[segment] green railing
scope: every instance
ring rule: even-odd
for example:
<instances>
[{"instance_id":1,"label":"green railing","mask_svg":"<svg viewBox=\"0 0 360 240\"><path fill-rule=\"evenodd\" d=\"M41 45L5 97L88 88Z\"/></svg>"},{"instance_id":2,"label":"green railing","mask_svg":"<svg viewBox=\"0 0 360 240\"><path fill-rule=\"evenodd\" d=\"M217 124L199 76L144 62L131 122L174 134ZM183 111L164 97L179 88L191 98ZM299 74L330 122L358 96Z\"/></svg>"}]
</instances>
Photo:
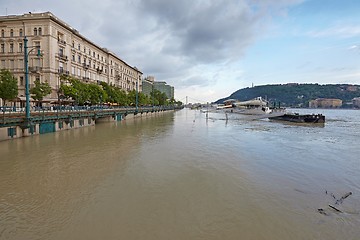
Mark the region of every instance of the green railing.
<instances>
[{"instance_id":1,"label":"green railing","mask_svg":"<svg viewBox=\"0 0 360 240\"><path fill-rule=\"evenodd\" d=\"M74 106L70 107L66 107L58 108L53 107L43 108L33 108L30 114L30 122L26 120L25 111L6 111L5 112L3 108L0 117L0 127L23 126L21 127L27 128L34 124L45 122L52 122L61 120L90 118L95 119L113 116L115 120L119 114L123 115L134 114L140 114L152 112L157 112L171 110L181 109L183 107L173 106L166 106L134 107L125 107L91 106Z\"/></svg>"}]
</instances>

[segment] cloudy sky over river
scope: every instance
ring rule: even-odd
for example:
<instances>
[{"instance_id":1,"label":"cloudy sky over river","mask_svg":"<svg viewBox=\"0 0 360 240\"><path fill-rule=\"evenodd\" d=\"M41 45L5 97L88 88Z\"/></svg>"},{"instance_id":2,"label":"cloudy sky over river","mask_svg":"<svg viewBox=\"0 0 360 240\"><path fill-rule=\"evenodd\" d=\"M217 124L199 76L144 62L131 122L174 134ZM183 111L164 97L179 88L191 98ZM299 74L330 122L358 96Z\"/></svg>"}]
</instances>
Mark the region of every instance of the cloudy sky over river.
<instances>
[{"instance_id":1,"label":"cloudy sky over river","mask_svg":"<svg viewBox=\"0 0 360 240\"><path fill-rule=\"evenodd\" d=\"M56 1L28 0L0 0L0 15L22 14L29 12L42 12L49 11L76 29L83 35L95 43L112 51L129 64L138 67L146 76L150 75L175 87L175 99L185 101L185 96L200 101L213 101L229 95L236 90L253 85L273 84L293 82L306 83L345 83L360 84L360 17L358 13L360 2L356 0L226 0L221 1L213 0L102 0Z\"/></svg>"}]
</instances>

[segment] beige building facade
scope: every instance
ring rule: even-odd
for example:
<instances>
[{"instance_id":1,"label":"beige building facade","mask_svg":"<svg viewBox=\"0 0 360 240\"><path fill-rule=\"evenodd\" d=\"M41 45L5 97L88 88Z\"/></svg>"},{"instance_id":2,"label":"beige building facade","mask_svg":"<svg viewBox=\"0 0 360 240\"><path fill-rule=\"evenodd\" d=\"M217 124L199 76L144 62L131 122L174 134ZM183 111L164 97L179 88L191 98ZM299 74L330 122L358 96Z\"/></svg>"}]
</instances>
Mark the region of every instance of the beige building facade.
<instances>
[{"instance_id":1,"label":"beige building facade","mask_svg":"<svg viewBox=\"0 0 360 240\"><path fill-rule=\"evenodd\" d=\"M342 105L342 100L340 99L335 99L321 98L317 98L319 99L311 100L309 103L309 107L312 108L340 108Z\"/></svg>"},{"instance_id":2,"label":"beige building facade","mask_svg":"<svg viewBox=\"0 0 360 240\"><path fill-rule=\"evenodd\" d=\"M128 92L137 88L140 92L142 88L142 72L135 67L131 66L110 51L97 45L81 35L78 31L61 20L49 12L42 13L31 13L20 15L4 16L0 16L0 68L10 70L18 80L19 94L20 97L25 96L24 43L24 37L28 38L28 49L29 83L31 88L37 78L42 82L48 81L53 91L47 98L50 99L57 99L58 90L60 86L60 75L63 74L69 75L88 83L94 83L105 82L116 86ZM38 56L36 47L40 47L42 56Z\"/></svg>"}]
</instances>

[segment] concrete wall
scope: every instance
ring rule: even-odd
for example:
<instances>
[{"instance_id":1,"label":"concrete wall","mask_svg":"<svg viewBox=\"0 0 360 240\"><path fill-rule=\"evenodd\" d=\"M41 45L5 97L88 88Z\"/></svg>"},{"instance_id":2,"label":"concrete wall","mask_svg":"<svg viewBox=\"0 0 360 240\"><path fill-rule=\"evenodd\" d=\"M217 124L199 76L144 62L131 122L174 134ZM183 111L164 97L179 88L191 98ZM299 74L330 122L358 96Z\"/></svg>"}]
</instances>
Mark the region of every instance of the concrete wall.
<instances>
[{"instance_id":1,"label":"concrete wall","mask_svg":"<svg viewBox=\"0 0 360 240\"><path fill-rule=\"evenodd\" d=\"M55 131L69 130L84 127L93 126L97 123L106 122L111 122L129 120L139 118L144 118L161 115L169 112L174 110L167 111L142 113L135 114L121 115L120 119L113 116L97 119L96 121L90 118L80 119L75 119L71 121L66 121L68 122L63 121L55 122ZM36 124L32 129L28 128L29 129L22 129L18 126L14 127L6 127L0 128L0 141L13 139L23 137L31 136L40 134L40 124Z\"/></svg>"},{"instance_id":2,"label":"concrete wall","mask_svg":"<svg viewBox=\"0 0 360 240\"><path fill-rule=\"evenodd\" d=\"M32 129L28 128L26 129L22 129L22 128L18 126L14 127L6 127L0 128L0 141L13 139L23 137L31 136L40 134L40 126L39 124L35 124ZM55 122L55 131L58 131L74 129L83 127L94 126L96 122L92 119L85 118L87 119L77 119L67 123L65 121Z\"/></svg>"}]
</instances>

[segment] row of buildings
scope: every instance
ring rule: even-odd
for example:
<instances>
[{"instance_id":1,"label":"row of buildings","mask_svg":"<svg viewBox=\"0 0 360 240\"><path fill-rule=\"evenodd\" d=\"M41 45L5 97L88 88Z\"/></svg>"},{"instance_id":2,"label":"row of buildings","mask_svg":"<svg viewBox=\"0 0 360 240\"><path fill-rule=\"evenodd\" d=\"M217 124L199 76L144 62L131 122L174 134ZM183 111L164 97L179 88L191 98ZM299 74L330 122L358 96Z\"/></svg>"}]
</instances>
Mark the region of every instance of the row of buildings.
<instances>
[{"instance_id":1,"label":"row of buildings","mask_svg":"<svg viewBox=\"0 0 360 240\"><path fill-rule=\"evenodd\" d=\"M47 81L52 89L52 93L46 99L58 99L58 91L60 87L60 74L70 75L89 83L95 83L104 82L118 87L128 92L132 90L142 91L144 83L147 90L149 81L142 77L143 73L138 68L131 66L108 49L99 46L79 33L76 29L70 26L58 18L50 12L38 13L30 13L19 15L0 16L0 69L9 69L18 80L19 94L20 99L25 96L24 57L24 38L26 37L28 41L28 57L29 83L31 88L37 79L42 82ZM155 89L161 90L163 86L169 86L162 82L156 82L151 77ZM169 98L174 98L174 90L171 86L171 90L166 93ZM41 55L38 55L36 49L40 49Z\"/></svg>"},{"instance_id":2,"label":"row of buildings","mask_svg":"<svg viewBox=\"0 0 360 240\"><path fill-rule=\"evenodd\" d=\"M158 90L161 92L166 94L166 95L169 99L173 99L174 97L174 87L167 84L166 82L162 81L155 81L155 78L152 76L147 76L149 77L145 77L142 82L142 92L147 95L150 95L151 93L154 89Z\"/></svg>"},{"instance_id":3,"label":"row of buildings","mask_svg":"<svg viewBox=\"0 0 360 240\"><path fill-rule=\"evenodd\" d=\"M309 108L339 108L343 107L343 101L340 99L321 98L320 98L313 100L309 101ZM358 98L353 98L351 102L346 104L350 104L353 108L360 108L360 97L356 97Z\"/></svg>"}]
</instances>

